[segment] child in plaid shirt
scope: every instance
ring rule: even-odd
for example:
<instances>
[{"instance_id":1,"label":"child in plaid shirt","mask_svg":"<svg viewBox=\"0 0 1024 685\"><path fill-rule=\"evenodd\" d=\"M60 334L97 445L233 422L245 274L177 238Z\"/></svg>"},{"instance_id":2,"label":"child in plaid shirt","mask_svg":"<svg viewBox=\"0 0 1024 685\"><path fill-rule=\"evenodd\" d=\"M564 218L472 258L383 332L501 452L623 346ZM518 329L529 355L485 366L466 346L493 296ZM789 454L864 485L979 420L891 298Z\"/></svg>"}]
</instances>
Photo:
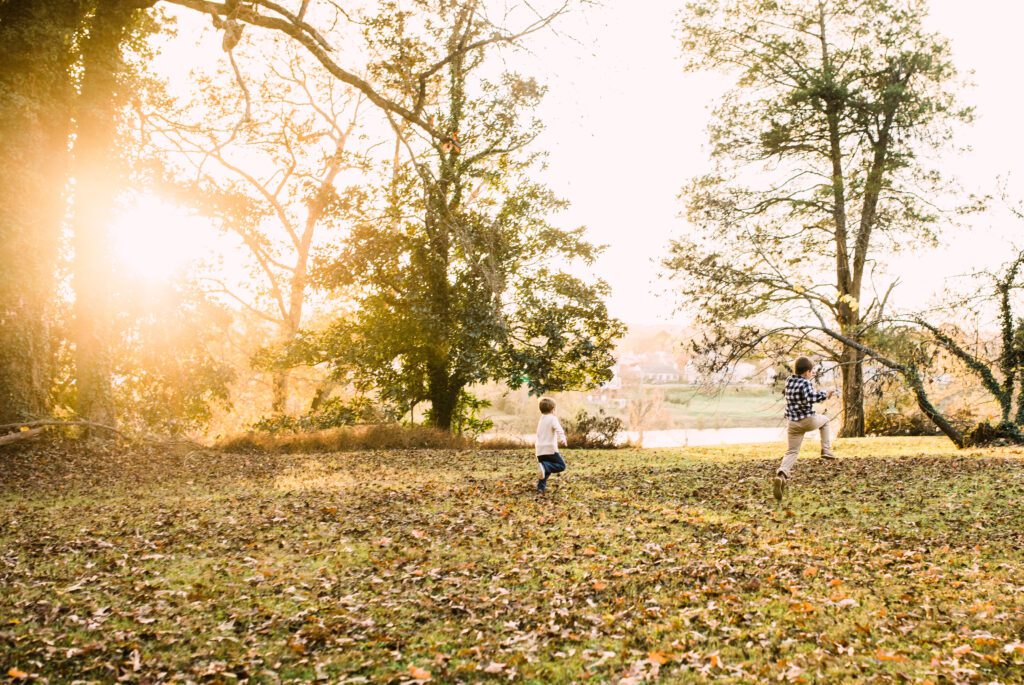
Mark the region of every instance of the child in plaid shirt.
<instances>
[{"instance_id":1,"label":"child in plaid shirt","mask_svg":"<svg viewBox=\"0 0 1024 685\"><path fill-rule=\"evenodd\" d=\"M821 441L821 456L825 459L835 459L835 455L832 451L828 417L814 412L813 404L833 397L834 391L825 392L815 390L812 381L814 370L814 364L808 357L801 357L796 360L794 367L795 373L788 378L785 389L786 406L784 415L788 422L788 449L773 480L773 493L776 500L781 501L787 484L790 473L797 458L804 434L813 430L819 430Z\"/></svg>"}]
</instances>

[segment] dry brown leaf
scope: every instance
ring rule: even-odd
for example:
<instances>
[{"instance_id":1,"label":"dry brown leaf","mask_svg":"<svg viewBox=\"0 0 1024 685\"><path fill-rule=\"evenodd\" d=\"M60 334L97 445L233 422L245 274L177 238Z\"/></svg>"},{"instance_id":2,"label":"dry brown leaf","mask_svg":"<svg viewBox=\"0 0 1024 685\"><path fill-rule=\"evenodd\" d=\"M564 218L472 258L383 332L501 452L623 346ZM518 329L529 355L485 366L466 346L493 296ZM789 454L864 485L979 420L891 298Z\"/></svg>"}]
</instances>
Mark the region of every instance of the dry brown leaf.
<instances>
[{"instance_id":1,"label":"dry brown leaf","mask_svg":"<svg viewBox=\"0 0 1024 685\"><path fill-rule=\"evenodd\" d=\"M410 665L408 670L412 677L416 680L424 682L428 682L433 678L430 672L414 665Z\"/></svg>"}]
</instances>

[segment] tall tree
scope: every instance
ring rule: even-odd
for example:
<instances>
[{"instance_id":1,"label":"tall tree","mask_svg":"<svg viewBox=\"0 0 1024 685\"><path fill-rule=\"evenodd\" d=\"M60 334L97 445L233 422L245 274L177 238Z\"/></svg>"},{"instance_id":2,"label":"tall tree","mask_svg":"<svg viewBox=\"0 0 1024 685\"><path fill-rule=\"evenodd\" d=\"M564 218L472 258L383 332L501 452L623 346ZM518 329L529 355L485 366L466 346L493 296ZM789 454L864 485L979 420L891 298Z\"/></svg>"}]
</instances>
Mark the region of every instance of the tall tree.
<instances>
[{"instance_id":1,"label":"tall tree","mask_svg":"<svg viewBox=\"0 0 1024 685\"><path fill-rule=\"evenodd\" d=\"M716 109L710 133L715 172L692 181L683 194L695 234L674 242L665 266L680 280L684 297L698 308L712 348L745 349L745 341L735 325L774 319L817 326L835 326L845 338L859 342L889 293L865 292L870 268L886 253L933 239L934 226L943 212L937 203L946 183L942 174L926 165L927 154L947 145L955 122L970 120L971 113L956 103L957 74L946 39L924 29L927 7L925 0L718 0L688 4L681 25L690 70L717 69L736 76L736 83ZM818 336L814 343L841 368L845 436L864 435L863 352L855 346ZM815 304L832 322L818 321L809 305Z\"/></svg>"},{"instance_id":2,"label":"tall tree","mask_svg":"<svg viewBox=\"0 0 1024 685\"><path fill-rule=\"evenodd\" d=\"M78 58L77 39L88 5L77 0L42 2L34 0L8 0L0 4L0 139L4 140L0 148L0 424L47 416L53 363L56 275L69 160L69 148L75 92L71 69Z\"/></svg>"},{"instance_id":3,"label":"tall tree","mask_svg":"<svg viewBox=\"0 0 1024 685\"><path fill-rule=\"evenodd\" d=\"M473 400L465 391L474 383L502 379L512 387L529 386L534 393L590 387L610 378L614 344L623 326L608 315L604 300L608 290L604 282L586 282L561 268L575 259L590 265L600 250L585 240L582 229L562 230L549 224L549 216L565 205L531 177L540 159L530 149L540 128L530 115L544 91L533 79L510 73L494 74L488 49L469 53L466 48L488 38L492 29L480 12L481 3L435 2L423 35L413 33L396 8L386 24L394 29L384 43L415 60L442 65L424 81L396 78L397 85L411 82L419 90L443 135L428 141L405 140L412 158L382 190L385 212L356 226L342 255L323 270L326 283L352 293L359 305L352 315L339 321L315 348L325 351L338 372L352 377L403 408L428 400L432 425L450 431ZM425 73L414 63L402 66L410 73Z\"/></svg>"},{"instance_id":4,"label":"tall tree","mask_svg":"<svg viewBox=\"0 0 1024 685\"><path fill-rule=\"evenodd\" d=\"M239 101L221 79L205 82L196 101L177 117L155 111L148 117L160 155L181 171L171 187L180 202L191 205L239 238L252 263L251 278L243 287L220 278L206 278L208 292L224 296L274 328L276 349L297 337L309 307L311 266L315 251L336 240L352 195L359 195L359 188L340 187L345 176L365 169L366 163L357 141L357 125L364 98L360 92L310 69L302 54L285 45L274 51L275 59L269 63L266 76L253 89L253 116L242 127L237 125ZM275 368L272 381L272 412L282 413L288 410L289 369Z\"/></svg>"},{"instance_id":5,"label":"tall tree","mask_svg":"<svg viewBox=\"0 0 1024 685\"><path fill-rule=\"evenodd\" d=\"M119 0L97 0L82 47L82 79L76 111L77 124L74 149L73 287L75 291L73 338L75 351L77 413L83 419L112 426L116 420L112 389L111 331L114 318L110 278L113 268L110 252L109 227L116 197L124 175L117 144L119 112L129 91L125 55L133 31L144 17L143 10L153 3Z\"/></svg>"}]
</instances>

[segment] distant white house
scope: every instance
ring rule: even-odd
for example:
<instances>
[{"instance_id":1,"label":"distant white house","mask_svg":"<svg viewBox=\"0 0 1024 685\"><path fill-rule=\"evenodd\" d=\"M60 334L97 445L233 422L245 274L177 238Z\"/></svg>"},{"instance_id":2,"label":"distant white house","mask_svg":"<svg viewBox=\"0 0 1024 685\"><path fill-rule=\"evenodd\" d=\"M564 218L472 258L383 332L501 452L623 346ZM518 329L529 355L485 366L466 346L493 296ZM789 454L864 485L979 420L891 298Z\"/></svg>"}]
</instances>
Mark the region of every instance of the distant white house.
<instances>
[{"instance_id":1,"label":"distant white house","mask_svg":"<svg viewBox=\"0 0 1024 685\"><path fill-rule=\"evenodd\" d=\"M717 383L757 383L769 385L775 382L778 372L773 366L763 367L747 362L740 362L727 369L708 376L701 373L693 361L689 361L681 371L682 382L693 385L706 382Z\"/></svg>"},{"instance_id":2,"label":"distant white house","mask_svg":"<svg viewBox=\"0 0 1024 685\"><path fill-rule=\"evenodd\" d=\"M676 365L667 363L661 362L641 365L641 370L643 381L647 383L676 383L680 382L682 375Z\"/></svg>"}]
</instances>

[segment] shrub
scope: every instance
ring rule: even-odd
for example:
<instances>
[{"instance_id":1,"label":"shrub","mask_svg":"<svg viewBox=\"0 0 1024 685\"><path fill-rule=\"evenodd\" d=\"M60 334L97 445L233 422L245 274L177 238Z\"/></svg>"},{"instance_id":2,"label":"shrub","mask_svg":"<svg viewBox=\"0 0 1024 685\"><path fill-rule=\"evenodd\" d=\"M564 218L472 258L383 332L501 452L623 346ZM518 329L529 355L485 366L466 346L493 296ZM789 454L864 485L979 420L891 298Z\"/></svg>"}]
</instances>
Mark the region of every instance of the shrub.
<instances>
[{"instance_id":1,"label":"shrub","mask_svg":"<svg viewBox=\"0 0 1024 685\"><path fill-rule=\"evenodd\" d=\"M865 408L865 431L868 435L877 436L932 436L941 435L941 431L922 413L918 411L905 413L901 411L893 412L889 409L876 405Z\"/></svg>"},{"instance_id":2,"label":"shrub","mask_svg":"<svg viewBox=\"0 0 1024 685\"><path fill-rule=\"evenodd\" d=\"M589 414L582 408L577 414L574 419L567 421L566 430L569 445L574 448L587 449L609 449L618 447L617 435L624 430L624 424L621 419L607 415L600 409L596 415Z\"/></svg>"},{"instance_id":3,"label":"shrub","mask_svg":"<svg viewBox=\"0 0 1024 685\"><path fill-rule=\"evenodd\" d=\"M935 425L916 405L909 393L895 395L887 402L878 401L870 403L865 407L865 431L868 435L879 436L937 436L943 434ZM976 419L970 409L966 407L943 410L946 419L964 433L976 424Z\"/></svg>"},{"instance_id":4,"label":"shrub","mask_svg":"<svg viewBox=\"0 0 1024 685\"><path fill-rule=\"evenodd\" d=\"M1024 444L1024 436L1019 427L1011 423L1002 423L995 425L986 421L977 425L966 435L965 446L974 447L986 447Z\"/></svg>"},{"instance_id":5,"label":"shrub","mask_svg":"<svg viewBox=\"0 0 1024 685\"><path fill-rule=\"evenodd\" d=\"M397 424L380 424L366 426L342 427L304 433L281 433L251 432L228 438L216 444L215 449L228 452L301 453L402 449L470 449L476 444L470 439L425 426L404 426Z\"/></svg>"},{"instance_id":6,"label":"shrub","mask_svg":"<svg viewBox=\"0 0 1024 685\"><path fill-rule=\"evenodd\" d=\"M329 398L316 409L300 417L295 417L284 414L276 414L264 417L255 422L251 427L252 431L271 433L316 431L361 424L383 423L385 418L370 399L362 396L351 398Z\"/></svg>"}]
</instances>

